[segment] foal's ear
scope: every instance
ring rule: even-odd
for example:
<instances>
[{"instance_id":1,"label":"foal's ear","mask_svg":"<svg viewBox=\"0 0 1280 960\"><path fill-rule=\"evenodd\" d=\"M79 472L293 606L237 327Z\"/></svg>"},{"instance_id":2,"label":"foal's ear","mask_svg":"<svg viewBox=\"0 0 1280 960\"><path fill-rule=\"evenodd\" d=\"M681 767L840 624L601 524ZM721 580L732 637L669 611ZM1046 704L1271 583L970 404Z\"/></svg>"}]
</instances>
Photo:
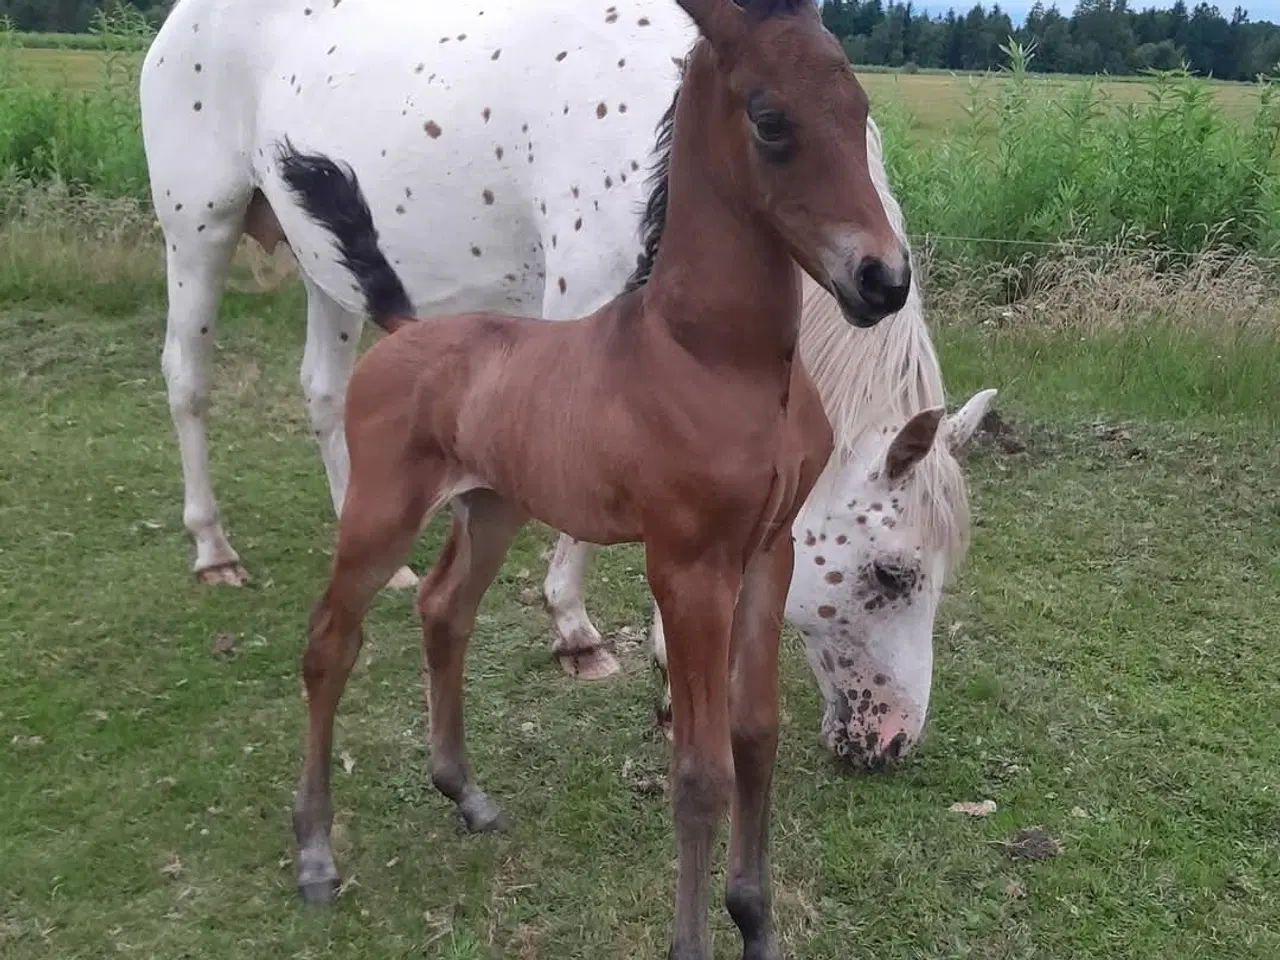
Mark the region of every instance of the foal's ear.
<instances>
[{"instance_id":1,"label":"foal's ear","mask_svg":"<svg viewBox=\"0 0 1280 960\"><path fill-rule=\"evenodd\" d=\"M997 392L993 387L977 392L958 412L947 417L944 426L944 436L950 451L954 454L963 448L970 440L986 413Z\"/></svg>"},{"instance_id":2,"label":"foal's ear","mask_svg":"<svg viewBox=\"0 0 1280 960\"><path fill-rule=\"evenodd\" d=\"M890 481L897 481L925 457L932 446L945 413L945 408L940 406L919 412L906 423L893 439L885 457L885 476Z\"/></svg>"},{"instance_id":3,"label":"foal's ear","mask_svg":"<svg viewBox=\"0 0 1280 960\"><path fill-rule=\"evenodd\" d=\"M724 53L734 45L745 28L745 17L741 7L746 0L676 0L682 9L691 17L701 32L718 52Z\"/></svg>"}]
</instances>

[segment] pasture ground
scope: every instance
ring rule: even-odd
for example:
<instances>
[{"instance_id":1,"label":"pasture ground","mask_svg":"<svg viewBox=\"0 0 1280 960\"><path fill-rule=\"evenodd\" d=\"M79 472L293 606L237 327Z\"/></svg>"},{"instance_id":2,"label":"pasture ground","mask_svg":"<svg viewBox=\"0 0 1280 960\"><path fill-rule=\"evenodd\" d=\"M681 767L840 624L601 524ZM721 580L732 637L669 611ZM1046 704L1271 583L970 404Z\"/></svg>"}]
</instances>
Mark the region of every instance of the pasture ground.
<instances>
[{"instance_id":1,"label":"pasture ground","mask_svg":"<svg viewBox=\"0 0 1280 960\"><path fill-rule=\"evenodd\" d=\"M889 103L910 112L912 131L921 136L941 135L962 124L974 95L987 100L1001 81L996 75L958 74L939 71L926 71L910 74L875 67L857 69L874 107ZM118 63L120 70L133 69L141 62L142 54L129 51L71 50L26 48L13 51L22 77L37 83L83 90L95 88L102 84L104 62ZM1214 95L1228 111L1243 118L1250 117L1257 101L1255 85L1231 82L1213 82ZM1124 77L1100 80L1097 85L1110 102L1120 105L1146 102L1151 88L1140 77ZM1078 84L1085 78L1054 74L1045 89L1046 96L1064 95L1071 86Z\"/></svg>"},{"instance_id":2,"label":"pasture ground","mask_svg":"<svg viewBox=\"0 0 1280 960\"><path fill-rule=\"evenodd\" d=\"M637 549L603 550L590 580L589 608L617 643L627 671L618 682L592 687L568 680L548 658L548 621L535 601L552 535L541 527L524 533L483 606L468 665L467 722L478 777L513 818L508 837L463 837L448 804L429 787L420 726L415 618L409 596L382 596L340 714L335 782L337 856L348 886L333 912L306 912L295 899L289 812L304 729L298 667L306 615L322 584L334 522L296 378L304 330L297 282L269 294L230 293L219 334L211 428L214 477L231 532L256 580L244 591L200 589L189 578L178 463L158 363L164 327L158 252L102 228L31 230L12 224L0 232L0 949L6 959L308 957L595 960L665 956L675 853L661 781L669 752L652 727L657 685L639 645L648 613ZM1164 290L1138 266L1091 277L1085 265L1013 310L973 306L961 289L926 288L951 400L991 385L1026 450L980 442L967 461L975 519L972 551L937 620L935 693L926 743L896 775L858 778L838 770L817 744L818 698L793 636L784 649L784 724L772 824L777 917L787 956L803 960L874 958L1259 958L1280 956L1280 651L1279 325L1274 294L1238 274ZM1042 861L1013 858L1007 840L1034 825L1061 841L1061 855ZM719 902L712 904L717 957L738 957L736 935ZM947 811L950 803L994 799L1000 809L984 820ZM441 533L434 524L413 561L425 570Z\"/></svg>"}]
</instances>

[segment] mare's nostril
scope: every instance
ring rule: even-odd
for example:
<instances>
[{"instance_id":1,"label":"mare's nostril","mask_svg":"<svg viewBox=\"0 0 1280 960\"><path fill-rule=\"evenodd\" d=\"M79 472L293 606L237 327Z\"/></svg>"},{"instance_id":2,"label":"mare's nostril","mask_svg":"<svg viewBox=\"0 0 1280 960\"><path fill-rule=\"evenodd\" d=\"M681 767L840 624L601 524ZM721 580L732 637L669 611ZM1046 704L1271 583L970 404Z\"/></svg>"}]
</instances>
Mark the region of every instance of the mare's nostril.
<instances>
[{"instance_id":1,"label":"mare's nostril","mask_svg":"<svg viewBox=\"0 0 1280 960\"><path fill-rule=\"evenodd\" d=\"M906 266L900 271L891 271L883 261L877 258L868 257L863 259L856 270L855 277L858 292L864 303L876 310L891 314L901 309L905 304L910 285L911 277L910 267Z\"/></svg>"}]
</instances>

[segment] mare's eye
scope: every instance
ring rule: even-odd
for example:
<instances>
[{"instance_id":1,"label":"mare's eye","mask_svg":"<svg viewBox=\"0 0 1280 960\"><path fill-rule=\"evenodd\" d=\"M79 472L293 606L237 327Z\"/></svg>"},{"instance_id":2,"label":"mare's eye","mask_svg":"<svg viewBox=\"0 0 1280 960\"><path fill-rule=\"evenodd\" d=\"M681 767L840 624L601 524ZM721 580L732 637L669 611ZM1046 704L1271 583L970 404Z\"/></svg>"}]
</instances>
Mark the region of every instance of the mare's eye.
<instances>
[{"instance_id":1,"label":"mare's eye","mask_svg":"<svg viewBox=\"0 0 1280 960\"><path fill-rule=\"evenodd\" d=\"M877 583L886 596L895 598L911 591L915 585L916 576L913 570L878 563L874 563L872 572Z\"/></svg>"}]
</instances>

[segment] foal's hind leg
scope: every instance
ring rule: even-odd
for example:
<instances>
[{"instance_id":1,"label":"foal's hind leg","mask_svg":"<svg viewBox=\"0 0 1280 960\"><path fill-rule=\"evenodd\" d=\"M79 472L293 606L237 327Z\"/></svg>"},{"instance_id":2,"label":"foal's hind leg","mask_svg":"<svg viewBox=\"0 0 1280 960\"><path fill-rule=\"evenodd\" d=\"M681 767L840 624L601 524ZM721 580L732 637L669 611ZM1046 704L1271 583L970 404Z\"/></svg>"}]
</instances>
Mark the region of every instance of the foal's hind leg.
<instances>
[{"instance_id":1,"label":"foal's hind leg","mask_svg":"<svg viewBox=\"0 0 1280 960\"><path fill-rule=\"evenodd\" d=\"M361 624L374 597L408 553L420 529L430 491L415 484L416 477L396 463L369 463L362 487L360 475L352 478L352 493L339 520L337 544L329 585L310 616L308 645L302 660L309 716L305 760L295 800L294 827L298 850L298 886L303 899L310 903L329 903L334 898L339 882L329 838L332 821L330 777L334 719L339 701L362 642Z\"/></svg>"},{"instance_id":2,"label":"foal's hind leg","mask_svg":"<svg viewBox=\"0 0 1280 960\"><path fill-rule=\"evenodd\" d=\"M620 671L619 663L604 647L602 638L585 611L582 590L594 545L561 534L544 583L544 595L556 636L552 651L564 670L572 676L591 681L604 679Z\"/></svg>"},{"instance_id":3,"label":"foal's hind leg","mask_svg":"<svg viewBox=\"0 0 1280 960\"><path fill-rule=\"evenodd\" d=\"M466 651L479 603L501 566L514 537L527 520L527 515L489 490L475 490L453 500L454 519L451 532L435 565L422 579L417 600L423 628L423 653L427 668L424 677L429 714L432 780L438 790L457 804L458 811L469 832L494 832L506 828L498 806L476 785L465 752L462 690Z\"/></svg>"},{"instance_id":4,"label":"foal's hind leg","mask_svg":"<svg viewBox=\"0 0 1280 960\"><path fill-rule=\"evenodd\" d=\"M307 334L301 370L301 381L321 458L325 468L335 513L341 512L349 476L349 460L343 420L346 390L357 355L363 320L359 315L347 311L314 283L305 272L300 271L307 296ZM408 567L400 566L387 585L398 590L416 586L419 580Z\"/></svg>"}]
</instances>

